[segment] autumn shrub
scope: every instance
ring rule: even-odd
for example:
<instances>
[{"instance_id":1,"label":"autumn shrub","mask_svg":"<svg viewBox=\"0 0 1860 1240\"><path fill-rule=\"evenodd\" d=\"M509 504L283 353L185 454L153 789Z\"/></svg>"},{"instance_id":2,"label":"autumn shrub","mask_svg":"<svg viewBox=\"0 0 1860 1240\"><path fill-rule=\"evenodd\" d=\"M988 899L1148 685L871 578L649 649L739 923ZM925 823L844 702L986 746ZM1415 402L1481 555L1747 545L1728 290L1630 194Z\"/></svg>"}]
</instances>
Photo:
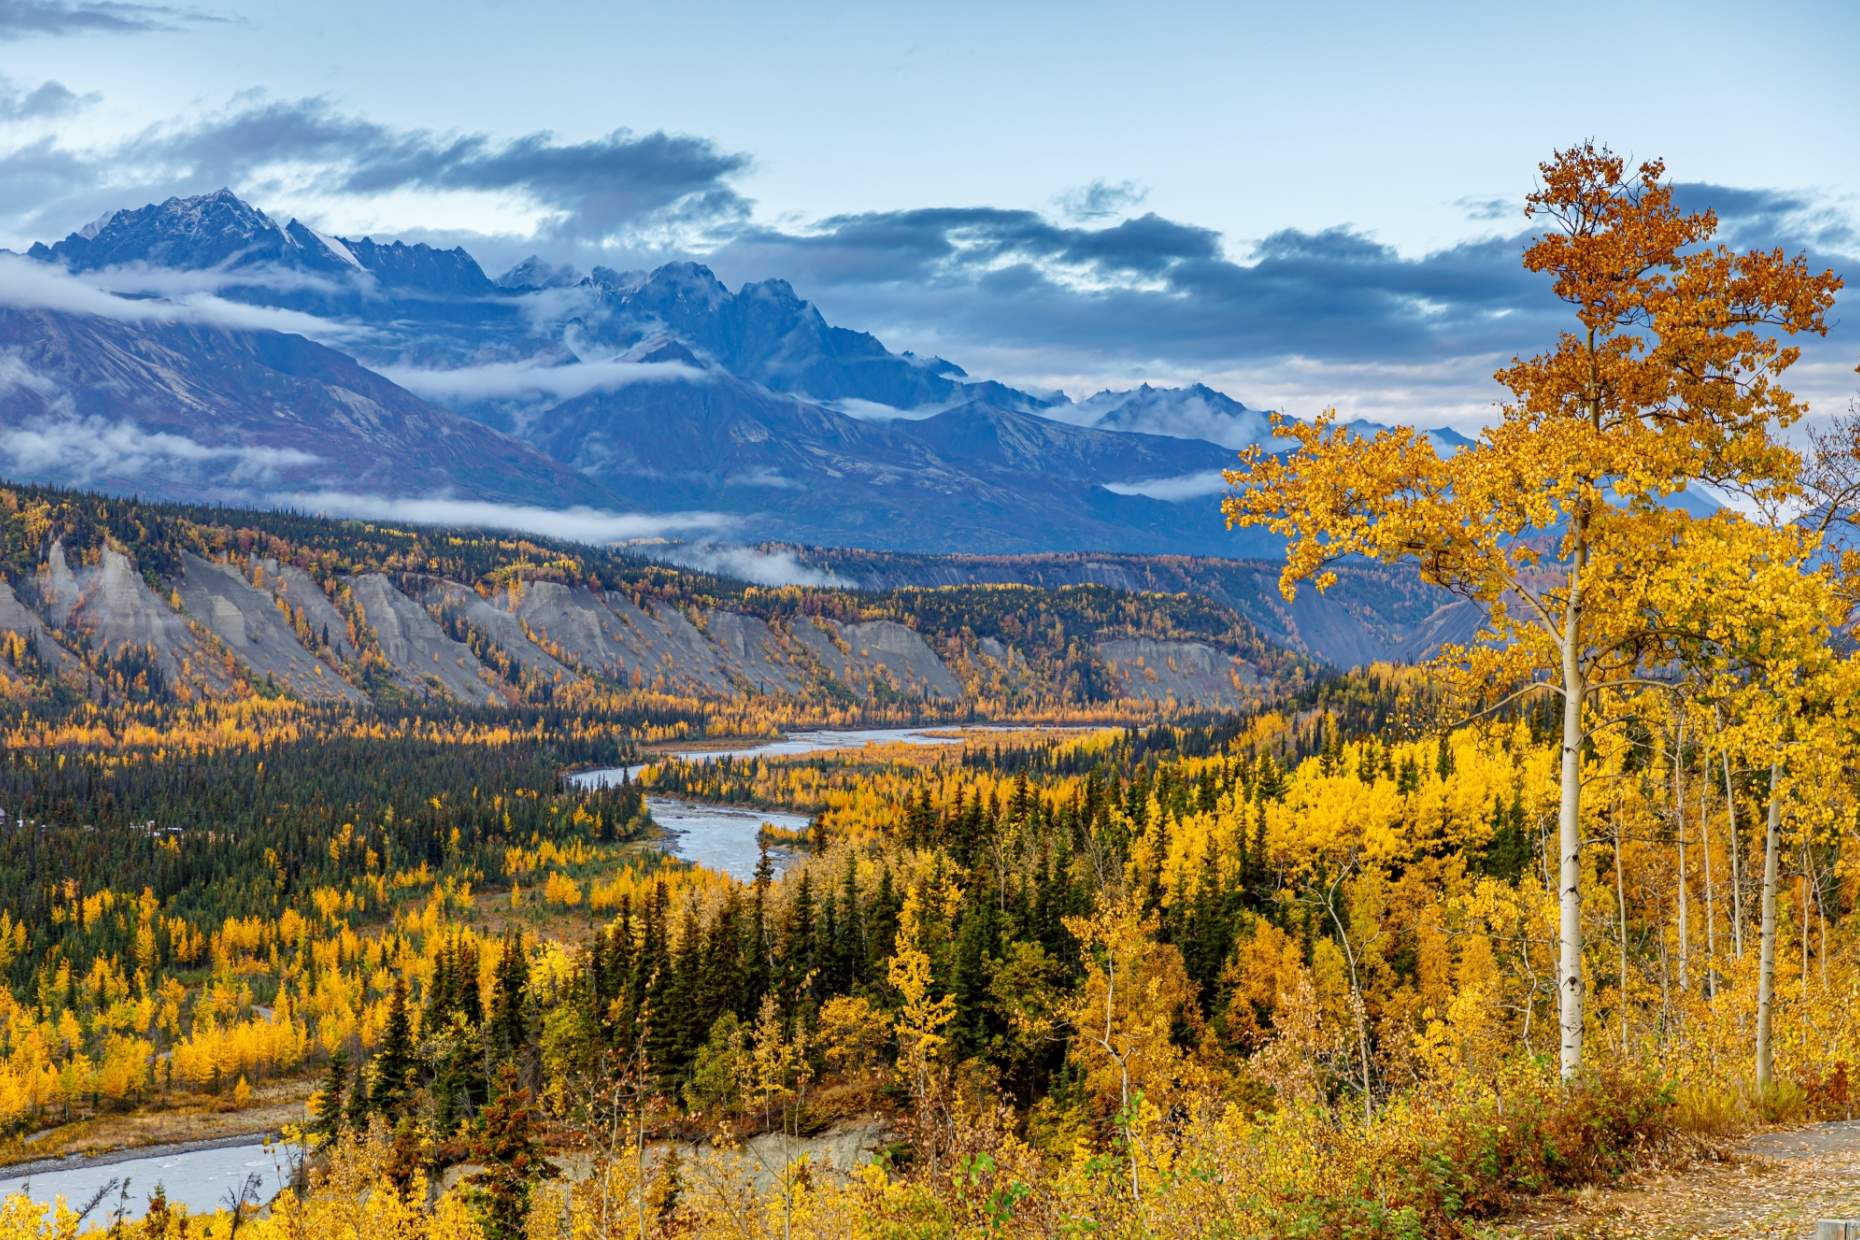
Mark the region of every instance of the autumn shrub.
<instances>
[{"instance_id":1,"label":"autumn shrub","mask_svg":"<svg viewBox=\"0 0 1860 1240\"><path fill-rule=\"evenodd\" d=\"M1857 1101L1850 1066L1842 1060L1827 1066L1809 1076L1802 1084L1806 1103L1814 1114L1823 1119L1852 1119L1855 1114Z\"/></svg>"},{"instance_id":2,"label":"autumn shrub","mask_svg":"<svg viewBox=\"0 0 1860 1240\"><path fill-rule=\"evenodd\" d=\"M1334 1237L1457 1237L1530 1194L1612 1181L1657 1157L1675 1136L1671 1092L1651 1075L1605 1074L1566 1090L1551 1064L1532 1058L1515 1061L1489 1083L1420 1087L1396 1094L1368 1123L1316 1103L1248 1114L1231 1105L1200 1109L1166 1139L1152 1132L1144 1202L1131 1202L1125 1182L1108 1175L1071 1177L1072 1198L1059 1204L1065 1215L1090 1219L1107 1234ZM1047 1194L1043 1181L1036 1186L1035 1201Z\"/></svg>"}]
</instances>

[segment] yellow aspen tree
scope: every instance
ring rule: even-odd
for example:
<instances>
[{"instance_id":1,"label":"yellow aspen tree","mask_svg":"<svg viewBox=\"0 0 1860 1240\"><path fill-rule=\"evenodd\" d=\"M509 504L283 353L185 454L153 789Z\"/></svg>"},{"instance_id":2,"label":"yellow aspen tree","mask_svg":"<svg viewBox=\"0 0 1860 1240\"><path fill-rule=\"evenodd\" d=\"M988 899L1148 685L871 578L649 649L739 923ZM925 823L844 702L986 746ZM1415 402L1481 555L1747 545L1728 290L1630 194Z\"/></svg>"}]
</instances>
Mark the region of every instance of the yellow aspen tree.
<instances>
[{"instance_id":1,"label":"yellow aspen tree","mask_svg":"<svg viewBox=\"0 0 1860 1240\"><path fill-rule=\"evenodd\" d=\"M1675 571L1663 575L1653 606L1682 638L1676 653L1701 681L1700 693L1730 718L1713 739L1757 769L1768 769L1762 869L1759 884L1759 940L1755 1036L1755 1081L1765 1091L1772 1083L1775 953L1778 932L1776 898L1785 819L1794 819L1798 838L1828 809L1838 780L1812 770L1831 755L1847 753L1856 732L1851 661L1836 659L1831 637L1848 610L1816 531L1786 522L1761 523L1722 516L1701 524ZM1792 796L1795 787L1815 790L1809 797Z\"/></svg>"},{"instance_id":2,"label":"yellow aspen tree","mask_svg":"<svg viewBox=\"0 0 1860 1240\"><path fill-rule=\"evenodd\" d=\"M1574 320L1548 350L1496 372L1510 397L1473 444L1445 456L1425 434L1407 427L1359 437L1326 414L1308 425L1275 420L1276 433L1294 445L1280 456L1256 444L1226 476L1235 490L1222 504L1230 526L1263 526L1288 540L1281 589L1289 598L1304 579L1324 590L1337 579L1329 565L1348 555L1416 564L1423 580L1479 602L1488 614L1476 671L1561 695L1562 714L1558 828L1558 1002L1561 1072L1567 1080L1581 1070L1583 1046L1582 803L1585 708L1597 693L1632 682L1658 651L1663 627L1640 598L1647 574L1684 542L1691 519L1666 501L1690 484L1708 481L1770 502L1796 489L1801 462L1777 435L1801 417L1805 406L1777 382L1800 354L1779 337L1822 332L1840 280L1780 251L1737 252L1710 244L1716 216L1679 211L1658 160L1632 168L1607 149L1584 143L1540 165L1542 183L1527 199L1526 216L1549 225L1524 253L1525 268L1546 275Z\"/></svg>"},{"instance_id":3,"label":"yellow aspen tree","mask_svg":"<svg viewBox=\"0 0 1860 1240\"><path fill-rule=\"evenodd\" d=\"M933 995L931 961L924 944L924 894L921 884L913 884L908 890L899 913L894 952L888 963L888 978L903 1002L893 1021L899 1048L899 1064L911 1087L924 1137L929 1138L928 1111L932 1069L948 1039L944 1029L955 1016L955 998L949 995ZM931 1164L934 1169L935 1153L932 1140Z\"/></svg>"}]
</instances>

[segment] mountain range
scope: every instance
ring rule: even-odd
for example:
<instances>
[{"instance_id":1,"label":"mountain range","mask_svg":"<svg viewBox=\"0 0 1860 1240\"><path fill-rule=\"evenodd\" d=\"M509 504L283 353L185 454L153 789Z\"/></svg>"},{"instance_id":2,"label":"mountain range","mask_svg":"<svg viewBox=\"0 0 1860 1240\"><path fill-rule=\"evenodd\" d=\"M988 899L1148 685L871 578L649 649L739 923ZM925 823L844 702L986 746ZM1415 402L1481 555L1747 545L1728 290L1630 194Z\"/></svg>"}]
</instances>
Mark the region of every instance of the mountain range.
<instances>
[{"instance_id":1,"label":"mountain range","mask_svg":"<svg viewBox=\"0 0 1860 1240\"><path fill-rule=\"evenodd\" d=\"M871 334L833 325L783 279L727 287L702 265L678 261L647 272L573 271L535 257L492 279L465 250L323 234L295 219L282 224L226 191L113 212L61 240L0 263L0 474L172 499L291 504L331 510L413 498L642 514L642 530L932 553L1070 551L1244 555L1272 547L1227 533L1214 498L1235 450L1268 434L1267 416L1203 385L1101 392L1081 402L972 377L952 361L892 351Z\"/></svg>"}]
</instances>

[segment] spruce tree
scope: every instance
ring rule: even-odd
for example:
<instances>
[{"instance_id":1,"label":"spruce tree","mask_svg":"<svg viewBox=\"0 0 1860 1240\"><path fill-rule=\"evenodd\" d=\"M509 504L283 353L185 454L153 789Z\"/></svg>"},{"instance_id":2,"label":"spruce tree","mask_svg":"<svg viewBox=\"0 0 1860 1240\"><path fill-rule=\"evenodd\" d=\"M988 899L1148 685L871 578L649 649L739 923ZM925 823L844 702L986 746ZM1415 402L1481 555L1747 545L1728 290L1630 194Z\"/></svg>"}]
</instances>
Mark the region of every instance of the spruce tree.
<instances>
[{"instance_id":1,"label":"spruce tree","mask_svg":"<svg viewBox=\"0 0 1860 1240\"><path fill-rule=\"evenodd\" d=\"M536 1121L530 1092L520 1086L516 1067L508 1062L500 1067L492 1096L483 1113L472 1149L472 1158L485 1167L469 1181L477 1191L481 1218L491 1240L523 1240L533 1189L539 1181L557 1175L557 1170L546 1158L536 1132Z\"/></svg>"},{"instance_id":2,"label":"spruce tree","mask_svg":"<svg viewBox=\"0 0 1860 1240\"><path fill-rule=\"evenodd\" d=\"M317 1122L314 1130L326 1145L333 1142L340 1136L343 1126L343 1113L348 1073L348 1057L346 1051L338 1049L330 1056L319 1092Z\"/></svg>"},{"instance_id":3,"label":"spruce tree","mask_svg":"<svg viewBox=\"0 0 1860 1240\"><path fill-rule=\"evenodd\" d=\"M392 1120L398 1117L404 1104L414 1088L414 1079L418 1065L415 1051L405 981L396 979L380 1050L374 1058L374 1075L369 1096L369 1109Z\"/></svg>"}]
</instances>

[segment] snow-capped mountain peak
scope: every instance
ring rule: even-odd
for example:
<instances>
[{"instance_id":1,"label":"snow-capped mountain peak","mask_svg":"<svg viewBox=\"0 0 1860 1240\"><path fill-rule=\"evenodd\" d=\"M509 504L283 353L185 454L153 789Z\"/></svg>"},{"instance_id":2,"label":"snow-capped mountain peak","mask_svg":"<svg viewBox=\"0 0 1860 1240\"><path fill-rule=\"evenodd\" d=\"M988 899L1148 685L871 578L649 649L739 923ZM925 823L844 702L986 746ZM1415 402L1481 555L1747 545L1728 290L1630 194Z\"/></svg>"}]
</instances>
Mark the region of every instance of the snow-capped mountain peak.
<instances>
[{"instance_id":1,"label":"snow-capped mountain peak","mask_svg":"<svg viewBox=\"0 0 1860 1240\"><path fill-rule=\"evenodd\" d=\"M1047 417L1097 429L1155 434L1203 440L1231 448L1241 448L1260 441L1270 433L1269 415L1253 409L1200 382L1182 388L1156 387L1146 382L1131 390L1103 390L1082 401L1055 406L1047 411Z\"/></svg>"},{"instance_id":2,"label":"snow-capped mountain peak","mask_svg":"<svg viewBox=\"0 0 1860 1240\"><path fill-rule=\"evenodd\" d=\"M224 188L211 193L188 197L178 196L139 208L109 212L52 246L34 245L29 256L59 262L77 272L134 263L190 270L274 260L294 244L267 215Z\"/></svg>"},{"instance_id":3,"label":"snow-capped mountain peak","mask_svg":"<svg viewBox=\"0 0 1860 1240\"><path fill-rule=\"evenodd\" d=\"M552 263L538 255L532 254L496 278L494 282L498 287L510 291L520 291L572 287L582 282L585 277L571 265Z\"/></svg>"}]
</instances>

